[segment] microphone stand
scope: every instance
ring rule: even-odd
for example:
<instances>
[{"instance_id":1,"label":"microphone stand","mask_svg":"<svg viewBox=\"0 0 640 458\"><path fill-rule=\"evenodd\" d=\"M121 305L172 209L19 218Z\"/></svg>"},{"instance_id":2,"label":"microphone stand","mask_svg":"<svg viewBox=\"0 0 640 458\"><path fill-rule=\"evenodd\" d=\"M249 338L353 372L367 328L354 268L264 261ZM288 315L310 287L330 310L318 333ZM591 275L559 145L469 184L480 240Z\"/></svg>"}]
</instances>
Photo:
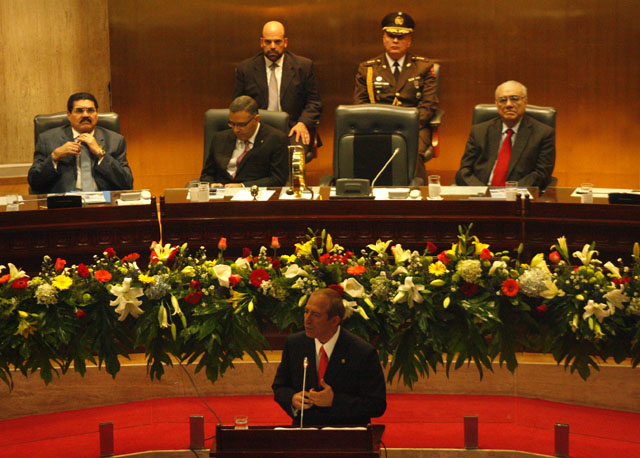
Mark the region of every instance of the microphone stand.
<instances>
[{"instance_id":1,"label":"microphone stand","mask_svg":"<svg viewBox=\"0 0 640 458\"><path fill-rule=\"evenodd\" d=\"M385 164L378 173L372 182L370 190L370 194L372 194L375 183L380 176L395 157L399 154L400 150L399 146L398 148L396 148L391 156Z\"/></svg>"},{"instance_id":2,"label":"microphone stand","mask_svg":"<svg viewBox=\"0 0 640 458\"><path fill-rule=\"evenodd\" d=\"M303 367L303 373L302 396L301 408L300 423L300 429L303 429L303 419L305 408L305 395L306 377L308 365L308 357L304 356Z\"/></svg>"}]
</instances>

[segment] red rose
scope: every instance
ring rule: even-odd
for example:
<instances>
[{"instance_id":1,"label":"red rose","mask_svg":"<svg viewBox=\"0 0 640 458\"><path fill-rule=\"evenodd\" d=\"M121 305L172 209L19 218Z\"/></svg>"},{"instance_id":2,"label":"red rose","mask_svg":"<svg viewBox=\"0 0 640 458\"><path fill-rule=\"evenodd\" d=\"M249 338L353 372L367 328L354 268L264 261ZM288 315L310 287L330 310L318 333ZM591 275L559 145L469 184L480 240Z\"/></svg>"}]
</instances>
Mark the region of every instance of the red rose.
<instances>
[{"instance_id":1,"label":"red rose","mask_svg":"<svg viewBox=\"0 0 640 458\"><path fill-rule=\"evenodd\" d=\"M437 251L437 247L434 243L430 242L427 242L427 244L426 249L429 254L435 253Z\"/></svg>"},{"instance_id":2,"label":"red rose","mask_svg":"<svg viewBox=\"0 0 640 458\"><path fill-rule=\"evenodd\" d=\"M546 312L547 310L547 306L546 304L542 304L538 306L537 305L536 309L539 314L542 314Z\"/></svg>"},{"instance_id":3,"label":"red rose","mask_svg":"<svg viewBox=\"0 0 640 458\"><path fill-rule=\"evenodd\" d=\"M486 248L482 250L480 254L480 259L485 260L490 260L492 256L492 255L489 249L487 248Z\"/></svg>"},{"instance_id":4,"label":"red rose","mask_svg":"<svg viewBox=\"0 0 640 458\"><path fill-rule=\"evenodd\" d=\"M203 291L195 291L197 292L190 293L185 296L185 301L190 304L194 305L198 304L201 300L203 295Z\"/></svg>"},{"instance_id":5,"label":"red rose","mask_svg":"<svg viewBox=\"0 0 640 458\"><path fill-rule=\"evenodd\" d=\"M619 285L631 282L632 280L630 277L626 276L625 277L619 278L613 278L612 281L614 284Z\"/></svg>"},{"instance_id":6,"label":"red rose","mask_svg":"<svg viewBox=\"0 0 640 458\"><path fill-rule=\"evenodd\" d=\"M479 288L477 284L472 283L468 282L466 282L462 284L461 289L462 293L467 297L472 297L476 295L478 291Z\"/></svg>"},{"instance_id":7,"label":"red rose","mask_svg":"<svg viewBox=\"0 0 640 458\"><path fill-rule=\"evenodd\" d=\"M60 259L62 258L57 258L54 266L55 270L59 272L63 270L66 264L66 260Z\"/></svg>"},{"instance_id":8,"label":"red rose","mask_svg":"<svg viewBox=\"0 0 640 458\"><path fill-rule=\"evenodd\" d=\"M112 258L116 256L116 252L115 251L111 246L104 251L104 255L108 258Z\"/></svg>"},{"instance_id":9,"label":"red rose","mask_svg":"<svg viewBox=\"0 0 640 458\"><path fill-rule=\"evenodd\" d=\"M5 283L9 280L11 276L10 274L6 274L6 275L0 277L0 283Z\"/></svg>"},{"instance_id":10,"label":"red rose","mask_svg":"<svg viewBox=\"0 0 640 458\"><path fill-rule=\"evenodd\" d=\"M319 259L322 264L327 265L329 264L329 260L330 256L328 253L324 253L326 254L321 255Z\"/></svg>"},{"instance_id":11,"label":"red rose","mask_svg":"<svg viewBox=\"0 0 640 458\"><path fill-rule=\"evenodd\" d=\"M227 238L223 237L222 236L219 240L218 245L218 249L222 251L226 250L227 248Z\"/></svg>"},{"instance_id":12,"label":"red rose","mask_svg":"<svg viewBox=\"0 0 640 458\"><path fill-rule=\"evenodd\" d=\"M344 289L341 285L337 284L332 284L327 287L335 291L342 296L344 293Z\"/></svg>"},{"instance_id":13,"label":"red rose","mask_svg":"<svg viewBox=\"0 0 640 458\"><path fill-rule=\"evenodd\" d=\"M109 272L105 270L101 269L102 270L99 270L94 273L94 277L101 282L104 283L112 279L112 274Z\"/></svg>"},{"instance_id":14,"label":"red rose","mask_svg":"<svg viewBox=\"0 0 640 458\"><path fill-rule=\"evenodd\" d=\"M437 257L439 261L446 265L447 264L450 262L450 258L448 257L444 251L437 256Z\"/></svg>"},{"instance_id":15,"label":"red rose","mask_svg":"<svg viewBox=\"0 0 640 458\"><path fill-rule=\"evenodd\" d=\"M77 319L82 320L83 320L86 318L87 314L82 310L78 309L76 312Z\"/></svg>"},{"instance_id":16,"label":"red rose","mask_svg":"<svg viewBox=\"0 0 640 458\"><path fill-rule=\"evenodd\" d=\"M247 258L251 256L251 250L249 248L245 247L243 249L243 256L241 257Z\"/></svg>"},{"instance_id":17,"label":"red rose","mask_svg":"<svg viewBox=\"0 0 640 458\"><path fill-rule=\"evenodd\" d=\"M281 263L279 259L273 259L271 263L272 263L272 267L275 269L280 269L281 265Z\"/></svg>"},{"instance_id":18,"label":"red rose","mask_svg":"<svg viewBox=\"0 0 640 458\"><path fill-rule=\"evenodd\" d=\"M236 274L231 274L229 278L229 283L232 287L239 283L242 279L242 278L240 275Z\"/></svg>"},{"instance_id":19,"label":"red rose","mask_svg":"<svg viewBox=\"0 0 640 458\"><path fill-rule=\"evenodd\" d=\"M192 280L190 283L190 288L193 289L201 289L202 285L200 281L196 280Z\"/></svg>"},{"instance_id":20,"label":"red rose","mask_svg":"<svg viewBox=\"0 0 640 458\"><path fill-rule=\"evenodd\" d=\"M26 289L28 286L29 277L24 277L17 279L12 282L11 287L15 289Z\"/></svg>"},{"instance_id":21,"label":"red rose","mask_svg":"<svg viewBox=\"0 0 640 458\"><path fill-rule=\"evenodd\" d=\"M514 279L508 278L510 279L505 280L503 283L501 288L504 294L509 297L513 297L516 296L519 290L519 286L518 282Z\"/></svg>"},{"instance_id":22,"label":"red rose","mask_svg":"<svg viewBox=\"0 0 640 458\"><path fill-rule=\"evenodd\" d=\"M265 281L267 281L270 279L269 275L267 271L263 269L256 269L251 273L250 280L253 286L258 287Z\"/></svg>"},{"instance_id":23,"label":"red rose","mask_svg":"<svg viewBox=\"0 0 640 458\"><path fill-rule=\"evenodd\" d=\"M122 258L123 263L124 262L131 262L135 261L140 258L140 255L137 253L132 253Z\"/></svg>"},{"instance_id":24,"label":"red rose","mask_svg":"<svg viewBox=\"0 0 640 458\"><path fill-rule=\"evenodd\" d=\"M553 251L553 252L549 254L549 260L554 263L558 263L562 260L561 256L558 251Z\"/></svg>"},{"instance_id":25,"label":"red rose","mask_svg":"<svg viewBox=\"0 0 640 458\"><path fill-rule=\"evenodd\" d=\"M84 264L82 263L77 266L77 271L78 275L82 278L87 278L91 275L90 274L88 267Z\"/></svg>"},{"instance_id":26,"label":"red rose","mask_svg":"<svg viewBox=\"0 0 640 458\"><path fill-rule=\"evenodd\" d=\"M281 247L279 240L277 236L273 236L275 237L272 237L271 246L272 249L277 249Z\"/></svg>"}]
</instances>

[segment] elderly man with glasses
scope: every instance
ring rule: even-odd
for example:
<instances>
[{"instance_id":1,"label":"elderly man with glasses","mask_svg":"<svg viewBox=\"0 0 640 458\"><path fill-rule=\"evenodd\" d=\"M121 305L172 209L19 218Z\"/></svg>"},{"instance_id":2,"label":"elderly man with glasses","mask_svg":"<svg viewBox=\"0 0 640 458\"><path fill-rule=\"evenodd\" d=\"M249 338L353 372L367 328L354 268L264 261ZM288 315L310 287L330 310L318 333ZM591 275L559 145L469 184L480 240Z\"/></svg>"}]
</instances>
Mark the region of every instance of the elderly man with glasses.
<instances>
[{"instance_id":1,"label":"elderly man with glasses","mask_svg":"<svg viewBox=\"0 0 640 458\"><path fill-rule=\"evenodd\" d=\"M284 133L261 122L256 101L248 96L240 96L233 100L229 108L229 125L231 129L220 131L213 135L209 154L205 165L202 171L200 180L211 183L211 187L239 187L256 185L265 187L285 185L288 177L288 139Z\"/></svg>"},{"instance_id":2,"label":"elderly man with glasses","mask_svg":"<svg viewBox=\"0 0 640 458\"><path fill-rule=\"evenodd\" d=\"M495 98L499 116L493 119L473 126L455 180L456 184L476 186L486 185L495 186L504 186L506 181L517 181L519 186L536 186L544 189L550 180L555 165L555 129L537 121L525 113L527 102L527 88L517 81L507 81L496 87Z\"/></svg>"}]
</instances>

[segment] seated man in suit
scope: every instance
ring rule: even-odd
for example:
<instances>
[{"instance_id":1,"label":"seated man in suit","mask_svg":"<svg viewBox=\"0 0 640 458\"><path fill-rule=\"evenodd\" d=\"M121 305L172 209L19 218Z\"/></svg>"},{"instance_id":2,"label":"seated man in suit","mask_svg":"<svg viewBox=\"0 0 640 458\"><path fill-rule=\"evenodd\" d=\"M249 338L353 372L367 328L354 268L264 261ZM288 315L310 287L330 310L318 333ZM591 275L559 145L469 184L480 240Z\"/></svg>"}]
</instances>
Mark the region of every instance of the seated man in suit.
<instances>
[{"instance_id":1,"label":"seated man in suit","mask_svg":"<svg viewBox=\"0 0 640 458\"><path fill-rule=\"evenodd\" d=\"M276 401L293 420L294 425L299 425L301 409L305 410L303 421L305 425L327 425L368 424L372 417L382 416L386 409L386 386L378 354L372 346L348 331L340 327L345 311L341 295L329 288L315 291L309 298L306 306L304 323L305 331L289 336L286 341L281 360L272 386ZM304 401L302 392L303 372L303 363L306 356L308 363Z\"/></svg>"},{"instance_id":2,"label":"seated man in suit","mask_svg":"<svg viewBox=\"0 0 640 458\"><path fill-rule=\"evenodd\" d=\"M307 161L312 159L316 128L320 118L322 107L312 61L307 58L296 55L286 50L288 43L283 24L276 21L270 21L264 25L260 41L263 52L241 62L236 69L235 74L236 81L233 98L243 95L247 95L255 99L259 108L274 111L283 111L289 114L290 130L288 134L291 144L302 144L305 148Z\"/></svg>"},{"instance_id":3,"label":"seated man in suit","mask_svg":"<svg viewBox=\"0 0 640 458\"><path fill-rule=\"evenodd\" d=\"M419 111L419 122L420 126L418 152L415 174L426 182L425 155L431 143L431 132L429 123L438 106L437 85L433 60L409 52L415 23L411 16L403 12L395 12L387 15L382 19L382 42L386 53L359 64L355 79L354 104L378 103L404 107L417 107Z\"/></svg>"},{"instance_id":4,"label":"seated man in suit","mask_svg":"<svg viewBox=\"0 0 640 458\"><path fill-rule=\"evenodd\" d=\"M495 92L495 98L499 117L473 126L455 179L456 185L475 185L504 186L506 181L517 181L519 186L536 186L544 189L549 183L555 162L555 130L525 114L527 102L527 88L517 81L508 81L498 86Z\"/></svg>"},{"instance_id":5,"label":"seated man in suit","mask_svg":"<svg viewBox=\"0 0 640 458\"><path fill-rule=\"evenodd\" d=\"M98 104L96 99L91 93L75 93L70 96L67 103L67 115L71 125L51 129L44 132L37 139L33 163L28 173L28 181L33 193L60 193L79 190L86 191L131 189L133 185L133 177L127 161L125 140L122 135L98 126Z\"/></svg>"},{"instance_id":6,"label":"seated man in suit","mask_svg":"<svg viewBox=\"0 0 640 458\"><path fill-rule=\"evenodd\" d=\"M285 186L288 176L288 140L284 133L270 126L260 122L257 103L250 96L241 96L233 100L229 108L229 129L217 132L213 135L210 150L199 180L210 182L212 187L239 187L256 185L265 187L272 186Z\"/></svg>"}]
</instances>

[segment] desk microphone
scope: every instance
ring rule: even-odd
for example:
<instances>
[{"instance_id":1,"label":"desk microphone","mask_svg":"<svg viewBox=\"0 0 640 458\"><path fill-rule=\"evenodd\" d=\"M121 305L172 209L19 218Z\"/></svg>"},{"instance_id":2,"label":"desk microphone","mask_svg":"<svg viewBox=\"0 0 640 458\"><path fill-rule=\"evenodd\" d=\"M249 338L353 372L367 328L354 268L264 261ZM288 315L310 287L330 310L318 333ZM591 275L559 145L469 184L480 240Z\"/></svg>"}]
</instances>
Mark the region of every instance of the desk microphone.
<instances>
[{"instance_id":1,"label":"desk microphone","mask_svg":"<svg viewBox=\"0 0 640 458\"><path fill-rule=\"evenodd\" d=\"M300 429L304 428L303 427L303 419L305 408L304 410L305 402L305 395L306 377L308 365L308 357L304 356L303 367L303 373L302 396L301 406L300 425Z\"/></svg>"},{"instance_id":2,"label":"desk microphone","mask_svg":"<svg viewBox=\"0 0 640 458\"><path fill-rule=\"evenodd\" d=\"M372 182L370 192L372 193L375 183L380 176L395 157L399 154L400 150L399 146L398 148L396 148L391 156L378 173Z\"/></svg>"}]
</instances>

